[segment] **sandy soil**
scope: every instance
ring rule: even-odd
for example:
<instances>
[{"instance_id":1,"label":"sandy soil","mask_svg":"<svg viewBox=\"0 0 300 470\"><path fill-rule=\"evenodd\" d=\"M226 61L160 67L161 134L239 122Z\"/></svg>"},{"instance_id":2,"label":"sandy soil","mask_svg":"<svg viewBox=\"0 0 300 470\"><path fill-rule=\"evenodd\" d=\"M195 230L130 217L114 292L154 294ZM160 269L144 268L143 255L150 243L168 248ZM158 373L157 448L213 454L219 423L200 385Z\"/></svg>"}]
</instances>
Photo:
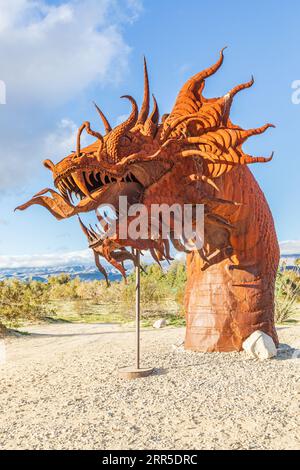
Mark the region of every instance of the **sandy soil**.
<instances>
[{"instance_id":1,"label":"sandy soil","mask_svg":"<svg viewBox=\"0 0 300 470\"><path fill-rule=\"evenodd\" d=\"M279 328L281 347L278 358L263 362L248 358L245 353L209 354L184 352L172 345L181 341L184 335L184 329L146 330L142 332L142 348L143 364L155 367L155 375L133 381L125 381L119 378L117 372L118 367L132 364L134 356L134 332L125 327L94 324L55 324L27 328L33 335L6 339L6 362L0 365L0 448L5 449L228 449L299 449L299 385L300 355L291 348L300 348L300 326Z\"/></svg>"}]
</instances>

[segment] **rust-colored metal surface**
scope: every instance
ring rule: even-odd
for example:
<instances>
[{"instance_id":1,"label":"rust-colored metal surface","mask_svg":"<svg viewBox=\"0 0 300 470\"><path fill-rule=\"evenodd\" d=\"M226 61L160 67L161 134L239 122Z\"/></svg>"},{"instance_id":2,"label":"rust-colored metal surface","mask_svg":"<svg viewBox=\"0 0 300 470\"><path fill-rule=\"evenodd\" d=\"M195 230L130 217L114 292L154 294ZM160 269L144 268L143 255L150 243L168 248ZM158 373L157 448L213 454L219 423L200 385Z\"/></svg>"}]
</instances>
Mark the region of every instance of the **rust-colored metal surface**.
<instances>
[{"instance_id":1,"label":"rust-colored metal surface","mask_svg":"<svg viewBox=\"0 0 300 470\"><path fill-rule=\"evenodd\" d=\"M205 204L205 239L203 248L190 253L182 241L171 236L174 222L170 217L170 241L178 251L187 251L187 270L186 307L187 323L185 347L198 351L225 351L240 350L244 339L257 329L264 330L278 343L274 325L274 282L279 259L279 250L272 216L264 196L247 165L270 161L272 157L252 157L242 151L242 145L249 137L262 133L273 125L268 124L256 129L245 130L231 122L229 115L232 102L237 93L253 85L253 80L235 87L224 96L208 99L203 96L205 80L219 69L223 61L223 49L218 61L211 67L193 76L181 89L172 111L160 121L157 103L153 96L153 107L150 113L149 83L146 62L144 68L145 89L143 103L140 110L132 96L125 96L133 106L129 119L112 129L102 111L96 106L105 129L105 136L91 129L90 122L83 123L78 132L77 150L56 164L47 159L43 164L52 172L56 191L48 187L17 209L23 210L34 204L42 205L59 220L95 210L100 204L108 203L117 207L120 195L127 195L129 207L138 201L150 209L153 204ZM127 226L135 217L119 214L115 232L108 235L109 226L102 215L96 213L103 230L93 227L87 227L78 219L95 256L95 262L101 272L107 276L99 257L103 257L125 276L124 260L136 262L134 249L149 250L156 261L171 259L169 241L162 238L160 225L157 238L133 239L128 231L123 239L118 235L126 217ZM81 149L80 138L84 130L97 139L92 145Z\"/></svg>"}]
</instances>

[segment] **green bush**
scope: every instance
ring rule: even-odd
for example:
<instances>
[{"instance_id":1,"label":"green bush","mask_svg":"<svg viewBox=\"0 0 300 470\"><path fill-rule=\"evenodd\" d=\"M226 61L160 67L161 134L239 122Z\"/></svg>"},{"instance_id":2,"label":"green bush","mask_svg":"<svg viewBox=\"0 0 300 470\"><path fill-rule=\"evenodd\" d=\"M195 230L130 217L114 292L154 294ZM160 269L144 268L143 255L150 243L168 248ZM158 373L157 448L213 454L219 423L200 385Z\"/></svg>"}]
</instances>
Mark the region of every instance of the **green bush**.
<instances>
[{"instance_id":1,"label":"green bush","mask_svg":"<svg viewBox=\"0 0 300 470\"><path fill-rule=\"evenodd\" d=\"M133 272L128 277L126 284L124 280L113 282L108 288L104 281L94 281L84 282L77 278L72 279L68 273L49 277L46 283L36 281L24 282L17 280L6 280L0 282L0 322L8 326L16 325L22 321L28 321L40 319L54 314L57 309L61 312L72 308L76 317L81 318L80 312L94 311L99 304L101 311L113 311L122 313L122 318L133 318L134 312L135 288L135 276ZM143 311L146 317L169 315L177 316L182 311L183 295L186 278L185 267L183 263L173 262L169 268L164 273L157 265L143 266L144 272L141 273L141 300ZM95 306L91 310L89 306Z\"/></svg>"},{"instance_id":2,"label":"green bush","mask_svg":"<svg viewBox=\"0 0 300 470\"><path fill-rule=\"evenodd\" d=\"M298 303L300 295L300 283L299 270L294 271L288 270L284 267L280 268L277 274L275 288L275 321L278 323L282 323L290 319L295 314L298 309Z\"/></svg>"},{"instance_id":3,"label":"green bush","mask_svg":"<svg viewBox=\"0 0 300 470\"><path fill-rule=\"evenodd\" d=\"M15 279L11 280L5 280L0 282L0 322L8 325L9 326L17 325L20 320L34 320L44 318L49 312L49 306L48 308L49 297L47 285L36 281L25 283Z\"/></svg>"},{"instance_id":4,"label":"green bush","mask_svg":"<svg viewBox=\"0 0 300 470\"><path fill-rule=\"evenodd\" d=\"M105 282L96 280L87 282L81 281L78 277L73 279L67 274L49 277L48 282L44 283L36 281L24 282L17 280L6 280L0 282L0 323L9 326L14 326L23 321L34 321L55 314L55 310L59 309L60 313L64 319L63 311L68 311L67 318L74 318L78 321L86 320L89 316L97 315L100 320L105 316L107 322L112 315L117 322L132 319L134 315L135 283L135 276L133 272L128 276L127 285L123 280L114 282L108 287ZM186 281L186 274L185 263L174 261L164 273L157 265L144 266L141 275L141 299L143 316L147 320L159 316L165 316L178 324L178 320L183 313L184 293ZM288 320L296 313L300 296L300 270L289 271L282 265L278 272L276 283L275 302L276 306L275 315L276 322L281 323Z\"/></svg>"}]
</instances>

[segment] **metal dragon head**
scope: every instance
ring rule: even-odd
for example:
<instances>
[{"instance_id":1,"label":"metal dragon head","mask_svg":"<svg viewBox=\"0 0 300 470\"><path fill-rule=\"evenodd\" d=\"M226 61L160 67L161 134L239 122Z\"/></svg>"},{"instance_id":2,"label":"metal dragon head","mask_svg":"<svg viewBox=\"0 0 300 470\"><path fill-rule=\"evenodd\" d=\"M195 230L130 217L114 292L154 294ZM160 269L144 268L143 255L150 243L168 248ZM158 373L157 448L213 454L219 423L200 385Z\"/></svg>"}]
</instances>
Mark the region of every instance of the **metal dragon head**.
<instances>
[{"instance_id":1,"label":"metal dragon head","mask_svg":"<svg viewBox=\"0 0 300 470\"><path fill-rule=\"evenodd\" d=\"M204 203L213 206L224 203L218 196L218 181L221 176L242 165L253 163L270 161L273 157L252 157L243 152L242 145L248 137L264 132L272 124L267 124L257 129L245 130L231 122L229 117L230 109L234 96L240 91L251 86L254 82L253 78L248 82L235 87L225 95L218 98L206 99L202 94L206 79L217 71L223 62L223 49L218 60L213 66L197 74L185 83L178 96L171 114L164 115L160 123L157 103L153 95L153 109L149 116L150 106L149 82L146 62L144 59L144 97L140 111L134 98L128 95L121 97L130 100L132 109L128 119L113 129L100 108L95 105L106 132L104 136L99 132L92 130L89 122L84 122L78 131L76 151L72 153L56 164L49 160L43 161L46 168L52 171L54 184L58 191L48 188L41 191L26 203L17 208L22 211L35 203L44 206L58 219L64 219L80 213L93 211L103 204L109 204L117 207L120 195L127 196L129 205L138 202L143 202L149 205L154 202ZM103 236L96 230L87 228L80 222L94 252L104 256L124 274L124 270L120 264L126 259L134 259L125 247L144 249L151 249L154 257L170 258L166 242L149 240L143 244L134 243L128 238L123 246L116 237L111 237L103 243ZM81 148L81 135L84 130L95 138L95 142L85 148ZM174 246L178 249L178 243L174 241Z\"/></svg>"}]
</instances>

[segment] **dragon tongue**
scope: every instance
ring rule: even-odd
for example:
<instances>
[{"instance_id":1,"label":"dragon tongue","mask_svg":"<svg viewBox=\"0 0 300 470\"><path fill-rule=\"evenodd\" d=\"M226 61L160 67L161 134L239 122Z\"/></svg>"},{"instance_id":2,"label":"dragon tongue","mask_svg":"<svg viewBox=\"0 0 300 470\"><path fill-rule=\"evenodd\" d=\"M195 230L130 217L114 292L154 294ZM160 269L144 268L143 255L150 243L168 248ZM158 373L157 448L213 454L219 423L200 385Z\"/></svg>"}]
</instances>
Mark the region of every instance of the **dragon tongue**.
<instances>
[{"instance_id":1,"label":"dragon tongue","mask_svg":"<svg viewBox=\"0 0 300 470\"><path fill-rule=\"evenodd\" d=\"M75 183L80 190L84 195L90 199L94 199L93 198L89 192L88 187L87 189L86 183L82 172L76 172L71 174Z\"/></svg>"}]
</instances>

